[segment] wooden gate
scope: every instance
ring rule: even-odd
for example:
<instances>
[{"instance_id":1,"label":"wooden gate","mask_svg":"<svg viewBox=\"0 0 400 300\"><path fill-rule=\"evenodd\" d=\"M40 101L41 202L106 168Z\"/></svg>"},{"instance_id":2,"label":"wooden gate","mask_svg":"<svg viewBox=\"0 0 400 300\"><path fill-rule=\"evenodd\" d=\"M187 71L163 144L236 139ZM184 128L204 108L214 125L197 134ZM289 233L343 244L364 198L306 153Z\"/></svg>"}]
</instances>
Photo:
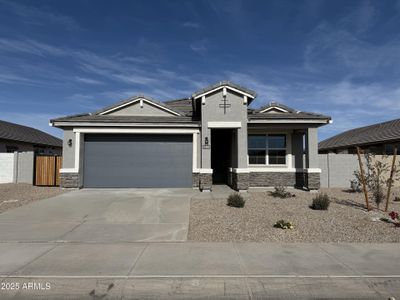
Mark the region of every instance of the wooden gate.
<instances>
[{"instance_id":1,"label":"wooden gate","mask_svg":"<svg viewBox=\"0 0 400 300\"><path fill-rule=\"evenodd\" d=\"M60 186L60 174L59 172L62 166L62 156L46 155L37 155L35 158L35 185L40 186Z\"/></svg>"}]
</instances>

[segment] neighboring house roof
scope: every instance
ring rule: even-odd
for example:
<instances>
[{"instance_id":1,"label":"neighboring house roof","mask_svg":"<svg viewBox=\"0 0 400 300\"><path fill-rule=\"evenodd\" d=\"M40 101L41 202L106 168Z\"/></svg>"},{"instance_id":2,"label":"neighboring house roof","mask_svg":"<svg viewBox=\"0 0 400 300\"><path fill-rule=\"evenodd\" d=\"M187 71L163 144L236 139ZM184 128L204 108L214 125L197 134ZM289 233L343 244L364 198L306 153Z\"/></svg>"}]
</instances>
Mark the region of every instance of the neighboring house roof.
<instances>
[{"instance_id":1,"label":"neighboring house roof","mask_svg":"<svg viewBox=\"0 0 400 300\"><path fill-rule=\"evenodd\" d=\"M249 119L257 120L260 119L303 119L307 119L324 120L329 121L331 118L328 116L320 114L307 112L298 111L285 105L281 104L277 102L270 102L270 103L260 108L256 109L249 109Z\"/></svg>"},{"instance_id":2,"label":"neighboring house roof","mask_svg":"<svg viewBox=\"0 0 400 300\"><path fill-rule=\"evenodd\" d=\"M29 127L21 125L0 120L0 139L12 140L15 141L47 146L62 147L62 140L51 135L34 128Z\"/></svg>"},{"instance_id":3,"label":"neighboring house roof","mask_svg":"<svg viewBox=\"0 0 400 300\"><path fill-rule=\"evenodd\" d=\"M215 84L213 84L196 92L191 97L196 98L202 95L222 87L226 86L242 92L246 94L248 94L254 98L257 96L256 92L229 81L222 81Z\"/></svg>"},{"instance_id":4,"label":"neighboring house roof","mask_svg":"<svg viewBox=\"0 0 400 300\"><path fill-rule=\"evenodd\" d=\"M368 144L373 144L385 142L390 142L400 140L400 119L396 119L394 120L349 130L320 142L319 145L319 150L327 150L341 148L360 146Z\"/></svg>"}]
</instances>

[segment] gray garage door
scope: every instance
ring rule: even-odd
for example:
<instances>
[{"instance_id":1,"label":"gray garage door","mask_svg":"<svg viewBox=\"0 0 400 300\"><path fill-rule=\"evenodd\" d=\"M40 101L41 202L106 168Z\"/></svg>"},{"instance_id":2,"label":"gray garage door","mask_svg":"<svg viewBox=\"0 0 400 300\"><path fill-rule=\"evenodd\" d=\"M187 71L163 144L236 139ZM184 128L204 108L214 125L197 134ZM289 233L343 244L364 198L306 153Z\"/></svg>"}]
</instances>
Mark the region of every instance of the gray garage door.
<instances>
[{"instance_id":1,"label":"gray garage door","mask_svg":"<svg viewBox=\"0 0 400 300\"><path fill-rule=\"evenodd\" d=\"M92 134L85 135L84 174L84 187L192 187L192 135L146 135L124 134Z\"/></svg>"}]
</instances>

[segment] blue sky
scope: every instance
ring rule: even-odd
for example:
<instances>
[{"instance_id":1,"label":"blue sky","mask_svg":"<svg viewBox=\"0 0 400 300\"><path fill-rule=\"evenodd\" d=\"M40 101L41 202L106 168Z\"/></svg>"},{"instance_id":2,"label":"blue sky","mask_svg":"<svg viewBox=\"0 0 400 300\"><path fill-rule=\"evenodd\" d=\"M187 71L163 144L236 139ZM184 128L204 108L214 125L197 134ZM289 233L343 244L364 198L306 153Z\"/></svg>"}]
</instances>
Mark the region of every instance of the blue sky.
<instances>
[{"instance_id":1,"label":"blue sky","mask_svg":"<svg viewBox=\"0 0 400 300\"><path fill-rule=\"evenodd\" d=\"M259 94L253 106L260 106L271 101L277 101L300 110L319 112L333 116L334 123L320 129L320 140L347 129L400 117L400 1L324 1L320 0L300 1L150 1L10 1L0 0L0 119L28 125L61 136L61 130L48 127L48 119L64 115L93 111L135 94L145 94L161 101L189 96L196 90L221 80L230 80L254 90Z\"/></svg>"}]
</instances>

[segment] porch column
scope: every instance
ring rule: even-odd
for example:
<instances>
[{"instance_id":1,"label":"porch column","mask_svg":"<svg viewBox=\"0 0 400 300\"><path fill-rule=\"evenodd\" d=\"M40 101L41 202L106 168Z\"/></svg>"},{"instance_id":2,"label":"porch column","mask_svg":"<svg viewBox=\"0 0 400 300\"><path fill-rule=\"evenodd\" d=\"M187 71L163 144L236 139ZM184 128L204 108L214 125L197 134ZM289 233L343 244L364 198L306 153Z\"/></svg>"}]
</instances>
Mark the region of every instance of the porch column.
<instances>
[{"instance_id":1,"label":"porch column","mask_svg":"<svg viewBox=\"0 0 400 300\"><path fill-rule=\"evenodd\" d=\"M296 131L296 129L293 133L292 138L292 149L294 157L294 165L293 165L296 170L296 179L295 186L298 188L304 188L305 184L305 180L304 171L305 167L304 160L304 132L302 131Z\"/></svg>"},{"instance_id":2,"label":"porch column","mask_svg":"<svg viewBox=\"0 0 400 300\"><path fill-rule=\"evenodd\" d=\"M236 130L236 144L233 146L237 147L236 151L237 155L237 161L236 168L233 168L232 177L232 187L239 191L243 191L249 189L249 182L248 159L247 160L248 153L248 141L247 122L242 122L242 127Z\"/></svg>"},{"instance_id":3,"label":"porch column","mask_svg":"<svg viewBox=\"0 0 400 300\"><path fill-rule=\"evenodd\" d=\"M318 160L318 139L317 128L307 128L306 135L306 164L307 168L305 169L306 173L305 175L306 181L306 187L311 190L320 189L320 172Z\"/></svg>"},{"instance_id":4,"label":"porch column","mask_svg":"<svg viewBox=\"0 0 400 300\"><path fill-rule=\"evenodd\" d=\"M242 128L238 129L237 130L237 160L238 158L237 167L240 169L247 169L248 165L247 154L248 156L248 142L247 123L242 122L245 124L242 124Z\"/></svg>"}]
</instances>

